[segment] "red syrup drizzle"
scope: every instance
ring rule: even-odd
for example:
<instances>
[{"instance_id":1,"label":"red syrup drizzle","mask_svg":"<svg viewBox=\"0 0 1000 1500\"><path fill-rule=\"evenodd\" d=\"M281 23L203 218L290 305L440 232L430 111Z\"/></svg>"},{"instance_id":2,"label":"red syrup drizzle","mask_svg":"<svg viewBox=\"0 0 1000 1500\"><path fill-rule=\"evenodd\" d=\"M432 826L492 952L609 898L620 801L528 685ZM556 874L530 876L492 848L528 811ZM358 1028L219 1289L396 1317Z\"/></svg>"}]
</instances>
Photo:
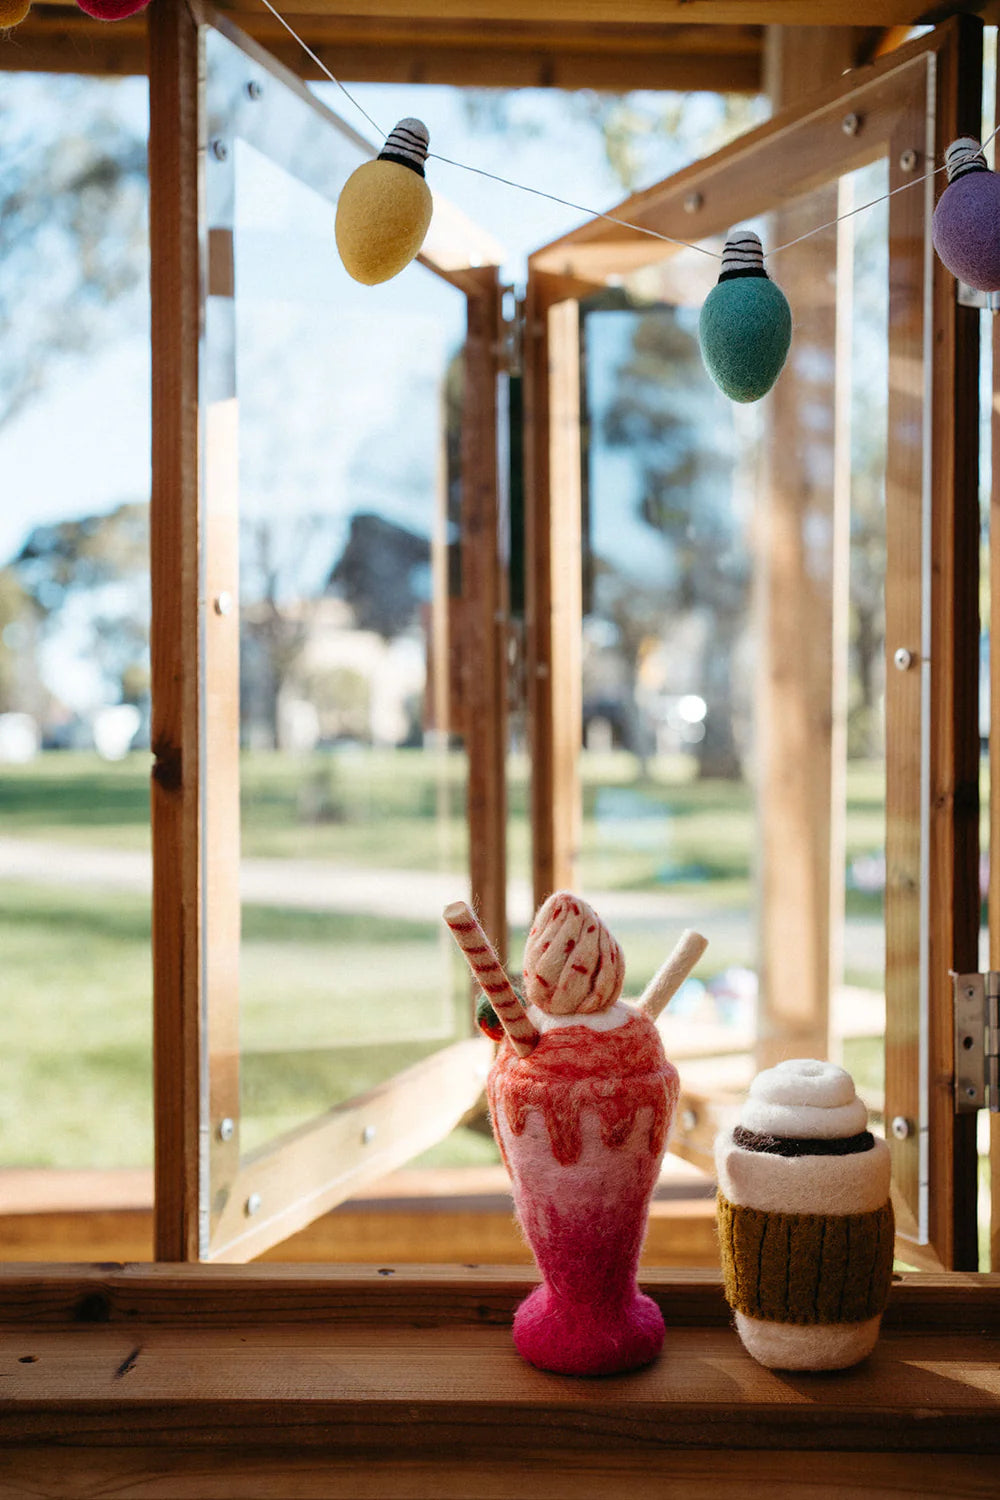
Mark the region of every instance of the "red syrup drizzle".
<instances>
[{"instance_id":1,"label":"red syrup drizzle","mask_svg":"<svg viewBox=\"0 0 1000 1500\"><path fill-rule=\"evenodd\" d=\"M582 1149L581 1120L584 1110L593 1110L599 1121L602 1141L607 1149L622 1149L630 1139L640 1110L651 1109L652 1116L648 1139L649 1154L660 1157L679 1090L678 1072L666 1058L657 1029L646 1017L638 1016L612 1031L598 1032L584 1026L565 1026L545 1032L527 1057L519 1058L506 1039L498 1052L487 1084L489 1103L495 1121L501 1107L513 1133L519 1136L525 1130L530 1110L539 1110L545 1121L553 1154L560 1165L569 1166L579 1159Z\"/></svg>"}]
</instances>

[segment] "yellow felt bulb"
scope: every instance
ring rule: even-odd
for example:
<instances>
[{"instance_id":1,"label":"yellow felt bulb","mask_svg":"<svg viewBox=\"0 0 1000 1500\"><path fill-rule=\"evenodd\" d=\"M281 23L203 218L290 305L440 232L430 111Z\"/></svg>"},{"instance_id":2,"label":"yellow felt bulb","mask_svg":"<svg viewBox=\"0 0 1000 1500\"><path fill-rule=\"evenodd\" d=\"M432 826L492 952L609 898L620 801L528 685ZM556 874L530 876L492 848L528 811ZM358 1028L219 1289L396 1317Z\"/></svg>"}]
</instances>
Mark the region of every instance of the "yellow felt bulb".
<instances>
[{"instance_id":1,"label":"yellow felt bulb","mask_svg":"<svg viewBox=\"0 0 1000 1500\"><path fill-rule=\"evenodd\" d=\"M356 281L372 286L393 278L419 253L432 218L433 199L424 177L424 166L429 146L429 134L425 125L417 119L405 118L395 126L378 158L357 168L344 185L338 201L335 225L336 242L345 268Z\"/></svg>"},{"instance_id":2,"label":"yellow felt bulb","mask_svg":"<svg viewBox=\"0 0 1000 1500\"><path fill-rule=\"evenodd\" d=\"M31 0L0 0L0 30L10 29L21 23L27 15L31 7Z\"/></svg>"}]
</instances>

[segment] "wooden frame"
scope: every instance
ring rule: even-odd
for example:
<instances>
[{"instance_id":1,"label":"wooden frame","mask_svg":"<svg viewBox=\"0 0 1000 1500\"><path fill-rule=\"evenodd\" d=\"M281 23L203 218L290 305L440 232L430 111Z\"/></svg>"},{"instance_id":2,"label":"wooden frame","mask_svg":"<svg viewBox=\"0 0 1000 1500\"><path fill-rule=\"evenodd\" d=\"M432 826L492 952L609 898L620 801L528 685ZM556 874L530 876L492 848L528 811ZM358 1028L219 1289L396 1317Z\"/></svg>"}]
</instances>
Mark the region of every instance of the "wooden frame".
<instances>
[{"instance_id":1,"label":"wooden frame","mask_svg":"<svg viewBox=\"0 0 1000 1500\"><path fill-rule=\"evenodd\" d=\"M974 1120L956 1120L952 1101L951 968L976 968L978 767L976 559L976 338L973 312L957 307L953 279L931 255L928 229L934 179L921 186L890 198L890 431L920 435L919 444L892 441L888 457L887 520L890 554L887 589L887 1118L908 1123L890 1137L904 1257L927 1267L976 1265ZM892 189L942 154L955 135L977 131L982 29L975 19L957 18L880 62L812 96L709 158L619 205L615 217L686 240L702 238L767 211L881 156L888 156ZM562 301L671 253L670 246L597 218L533 255L532 273L559 279ZM573 790L536 801L536 816L548 818L536 862L536 888L572 882L573 824L565 800ZM535 737L551 787L557 784L551 726L560 722L565 685L546 675L544 624L535 623ZM810 889L798 897L800 921L829 912L829 858ZM532 468L540 534L554 515L544 489L548 468L536 460ZM811 766L805 765L802 806L816 799ZM913 670L901 673L891 663L901 646L910 652ZM803 683L801 710L805 716L817 686ZM848 111L860 121L854 134L845 134L842 123ZM546 438L535 436L534 452L542 453ZM541 577L552 570L541 555ZM547 545L559 552L558 532Z\"/></svg>"},{"instance_id":2,"label":"wooden frame","mask_svg":"<svg viewBox=\"0 0 1000 1500\"><path fill-rule=\"evenodd\" d=\"M161 0L153 34L154 295L155 449L154 560L154 662L170 629L177 657L158 667L155 685L170 713L169 730L191 740L182 778L184 836L178 836L176 805L154 798L154 862L157 872L157 954L185 955L183 975L170 960L157 969L157 1259L246 1258L298 1229L354 1190L436 1142L477 1103L490 1048L478 1034L457 1042L386 1083L288 1135L279 1145L243 1160L239 1145L239 950L238 467L232 221L234 187L230 113L239 106L248 117L239 128L272 155L259 90L246 90L243 74L264 73L278 86L273 104L334 130L344 152L364 161L372 149L227 21L173 0ZM493 242L442 201L420 261L463 293L468 304L467 387L476 422L463 447L463 516L468 579L465 619L481 661L469 670L470 833L473 895L501 942L505 935L505 624L496 449L499 295ZM342 165L329 153L308 185L333 199ZM239 76L203 87L208 52L235 63ZM184 100L184 126L165 146L161 100L174 110ZM188 500L181 534L176 514L178 472ZM164 173L157 152L181 160L187 175ZM170 689L179 675L186 686L182 703ZM183 287L173 262L183 255ZM182 1035L185 1071L177 1067Z\"/></svg>"}]
</instances>

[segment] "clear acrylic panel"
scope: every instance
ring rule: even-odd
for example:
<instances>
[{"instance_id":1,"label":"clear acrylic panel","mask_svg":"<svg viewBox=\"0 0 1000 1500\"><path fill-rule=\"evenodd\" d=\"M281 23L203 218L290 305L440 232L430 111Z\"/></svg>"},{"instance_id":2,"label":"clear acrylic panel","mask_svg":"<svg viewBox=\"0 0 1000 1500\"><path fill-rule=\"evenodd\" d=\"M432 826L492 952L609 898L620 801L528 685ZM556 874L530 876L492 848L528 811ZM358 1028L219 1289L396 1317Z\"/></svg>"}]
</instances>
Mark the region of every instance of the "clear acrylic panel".
<instances>
[{"instance_id":1,"label":"clear acrylic panel","mask_svg":"<svg viewBox=\"0 0 1000 1500\"><path fill-rule=\"evenodd\" d=\"M710 949L661 1019L665 1040L688 1089L717 1099L742 1092L752 1075L760 1018L760 728L755 677L761 649L761 525L768 478L764 442L774 396L747 407L730 402L711 382L701 362L697 333L699 308L718 277L718 262L688 249L628 277L584 306L585 437L582 884L622 940L629 963L627 993L639 994L684 926L707 934ZM775 256L770 273L792 296L794 343L781 381L795 392L795 450L775 456L803 490L802 542L821 591L833 594L833 631L794 648L829 658L829 718L835 724L830 822L830 1052L851 1067L872 1110L883 1110L885 929L884 530L887 427L888 216L881 207L859 217L851 233L830 230ZM885 160L785 204L780 215L754 223L767 249L885 192ZM834 578L835 531L849 564Z\"/></svg>"},{"instance_id":2,"label":"clear acrylic panel","mask_svg":"<svg viewBox=\"0 0 1000 1500\"><path fill-rule=\"evenodd\" d=\"M224 140L219 177L209 224L232 231L232 297L217 299L214 345L228 365L238 412L239 733L241 934L239 960L239 1149L244 1160L333 1107L376 1085L469 1032L467 993L439 914L467 870L466 756L448 726L447 637L460 485L457 440L466 298L452 285L417 263L381 288L362 288L342 270L334 239L336 185L364 158L349 132L340 137L270 78L248 92L253 70L228 40L209 33L210 97Z\"/></svg>"}]
</instances>

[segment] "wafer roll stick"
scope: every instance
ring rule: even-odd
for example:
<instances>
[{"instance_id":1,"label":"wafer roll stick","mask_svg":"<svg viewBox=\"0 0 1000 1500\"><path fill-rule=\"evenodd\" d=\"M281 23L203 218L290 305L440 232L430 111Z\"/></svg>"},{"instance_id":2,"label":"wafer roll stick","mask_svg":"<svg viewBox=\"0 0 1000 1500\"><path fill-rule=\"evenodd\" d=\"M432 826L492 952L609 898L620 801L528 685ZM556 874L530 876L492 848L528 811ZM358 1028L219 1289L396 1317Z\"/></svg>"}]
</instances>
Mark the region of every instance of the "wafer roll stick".
<instances>
[{"instance_id":1,"label":"wafer roll stick","mask_svg":"<svg viewBox=\"0 0 1000 1500\"><path fill-rule=\"evenodd\" d=\"M470 907L464 902L455 902L445 908L443 915L478 984L491 1003L515 1051L522 1057L529 1055L539 1038L539 1033L528 1018L491 944Z\"/></svg>"},{"instance_id":2,"label":"wafer roll stick","mask_svg":"<svg viewBox=\"0 0 1000 1500\"><path fill-rule=\"evenodd\" d=\"M639 1002L639 1008L654 1021L667 1005L708 947L707 938L692 929L687 929L683 933L673 951L646 988Z\"/></svg>"}]
</instances>

